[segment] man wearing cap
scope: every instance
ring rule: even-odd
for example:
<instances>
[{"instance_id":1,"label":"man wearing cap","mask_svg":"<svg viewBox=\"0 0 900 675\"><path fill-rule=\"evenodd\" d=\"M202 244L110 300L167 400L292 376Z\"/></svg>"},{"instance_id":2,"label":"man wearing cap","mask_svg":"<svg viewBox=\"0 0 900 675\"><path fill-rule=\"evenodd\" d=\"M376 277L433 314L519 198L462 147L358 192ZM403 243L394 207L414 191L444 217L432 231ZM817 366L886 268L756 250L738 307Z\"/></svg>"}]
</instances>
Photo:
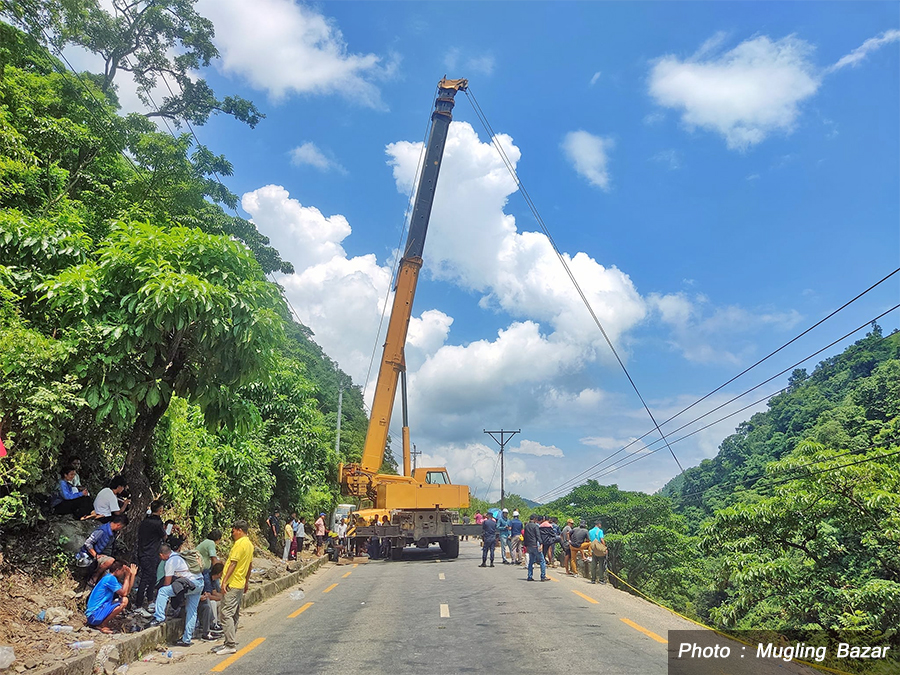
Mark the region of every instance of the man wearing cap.
<instances>
[{"instance_id":1,"label":"man wearing cap","mask_svg":"<svg viewBox=\"0 0 900 675\"><path fill-rule=\"evenodd\" d=\"M503 508L497 521L497 532L499 540L502 564L510 564L506 556L508 545L508 540L510 532L509 517L509 512L507 508Z\"/></svg>"},{"instance_id":2,"label":"man wearing cap","mask_svg":"<svg viewBox=\"0 0 900 675\"><path fill-rule=\"evenodd\" d=\"M496 544L497 524L493 517L492 513L488 511L482 523L483 560L480 567L488 567L487 562L488 554L490 554L490 567L494 567L494 551Z\"/></svg>"},{"instance_id":3,"label":"man wearing cap","mask_svg":"<svg viewBox=\"0 0 900 675\"><path fill-rule=\"evenodd\" d=\"M522 549L521 545L522 541L522 534L524 526L519 517L519 512L514 509L512 519L509 524L510 530L508 544L509 548L510 562L513 564L521 564L522 560Z\"/></svg>"},{"instance_id":4,"label":"man wearing cap","mask_svg":"<svg viewBox=\"0 0 900 675\"><path fill-rule=\"evenodd\" d=\"M314 526L316 541L316 557L321 556L324 545L326 535L325 516L325 512L319 514L319 518L315 521Z\"/></svg>"}]
</instances>

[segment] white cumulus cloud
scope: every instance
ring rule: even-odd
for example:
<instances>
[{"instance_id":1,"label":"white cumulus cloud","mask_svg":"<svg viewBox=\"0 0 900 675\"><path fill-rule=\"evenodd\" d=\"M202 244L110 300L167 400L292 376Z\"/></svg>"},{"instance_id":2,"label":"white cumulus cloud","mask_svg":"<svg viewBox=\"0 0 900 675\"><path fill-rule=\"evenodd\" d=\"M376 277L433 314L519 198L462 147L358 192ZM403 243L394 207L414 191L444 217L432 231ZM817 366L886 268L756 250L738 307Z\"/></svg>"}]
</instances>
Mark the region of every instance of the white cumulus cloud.
<instances>
[{"instance_id":1,"label":"white cumulus cloud","mask_svg":"<svg viewBox=\"0 0 900 675\"><path fill-rule=\"evenodd\" d=\"M376 82L392 73L397 62L374 54L355 53L350 51L336 22L311 7L292 0L199 0L197 9L213 21L216 31L215 42L221 54L219 66L224 73L244 78L252 87L268 92L273 99L279 100L290 94L339 94L353 101L372 107L382 107L381 94Z\"/></svg>"},{"instance_id":2,"label":"white cumulus cloud","mask_svg":"<svg viewBox=\"0 0 900 675\"><path fill-rule=\"evenodd\" d=\"M509 452L528 455L541 456L563 457L564 453L561 449L553 445L544 445L538 442L529 440L522 440L518 446L509 448Z\"/></svg>"},{"instance_id":3,"label":"white cumulus cloud","mask_svg":"<svg viewBox=\"0 0 900 675\"><path fill-rule=\"evenodd\" d=\"M788 331L793 328L803 319L797 310L783 311L773 311L764 309L752 311L736 305L712 307L708 298L701 294L691 297L684 293L654 294L647 296L648 304L671 329L670 345L680 352L687 360L698 363L722 363L740 365L752 355L753 345L746 337L762 330Z\"/></svg>"},{"instance_id":4,"label":"white cumulus cloud","mask_svg":"<svg viewBox=\"0 0 900 675\"><path fill-rule=\"evenodd\" d=\"M302 166L307 165L324 172L328 172L333 170L346 175L346 170L339 162L328 156L311 141L307 141L290 151L291 163L297 166Z\"/></svg>"},{"instance_id":5,"label":"white cumulus cloud","mask_svg":"<svg viewBox=\"0 0 900 675\"><path fill-rule=\"evenodd\" d=\"M776 40L763 36L752 37L727 52L719 52L723 39L717 36L692 57L683 60L673 55L663 56L653 64L649 79L649 92L659 105L680 111L682 120L687 126L713 130L724 137L729 148L744 151L775 132L788 133L794 128L803 102L815 94L821 83L821 74L810 60L813 47L804 40L791 36Z\"/></svg>"},{"instance_id":6,"label":"white cumulus cloud","mask_svg":"<svg viewBox=\"0 0 900 675\"><path fill-rule=\"evenodd\" d=\"M613 139L597 136L583 130L578 130L566 134L562 143L563 152L577 173L586 179L593 185L604 190L610 190L610 180L608 168L608 155L614 144Z\"/></svg>"}]
</instances>

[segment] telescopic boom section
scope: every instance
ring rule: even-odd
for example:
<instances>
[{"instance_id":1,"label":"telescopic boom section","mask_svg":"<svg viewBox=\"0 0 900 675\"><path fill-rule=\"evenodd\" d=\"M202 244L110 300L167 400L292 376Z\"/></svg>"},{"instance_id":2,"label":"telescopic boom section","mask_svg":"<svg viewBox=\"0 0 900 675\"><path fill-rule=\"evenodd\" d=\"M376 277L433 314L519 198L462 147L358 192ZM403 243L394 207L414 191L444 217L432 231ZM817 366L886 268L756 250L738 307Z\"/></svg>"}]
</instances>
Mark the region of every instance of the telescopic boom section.
<instances>
[{"instance_id":1,"label":"telescopic boom section","mask_svg":"<svg viewBox=\"0 0 900 675\"><path fill-rule=\"evenodd\" d=\"M401 371L405 370L404 350L418 277L422 264L422 255L443 155L456 93L467 88L467 79L451 80L444 79L438 84L439 89L432 118L432 126L426 149L424 164L417 188L408 237L397 275L394 298L371 413L360 469L362 473L371 475L377 473L383 462L395 396ZM358 486L354 493L364 486L354 480L347 487Z\"/></svg>"}]
</instances>

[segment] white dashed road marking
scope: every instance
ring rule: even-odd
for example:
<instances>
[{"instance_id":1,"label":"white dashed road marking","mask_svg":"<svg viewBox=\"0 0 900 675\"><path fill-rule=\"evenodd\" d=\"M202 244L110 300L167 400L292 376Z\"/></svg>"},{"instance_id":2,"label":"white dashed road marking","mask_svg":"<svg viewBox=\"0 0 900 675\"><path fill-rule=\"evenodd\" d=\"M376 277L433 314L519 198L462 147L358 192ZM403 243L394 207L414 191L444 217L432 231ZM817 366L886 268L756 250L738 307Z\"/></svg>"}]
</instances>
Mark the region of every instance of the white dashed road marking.
<instances>
[{"instance_id":1,"label":"white dashed road marking","mask_svg":"<svg viewBox=\"0 0 900 675\"><path fill-rule=\"evenodd\" d=\"M447 604L441 604L440 607L440 617L443 618L449 618L450 615L449 610L449 605Z\"/></svg>"}]
</instances>

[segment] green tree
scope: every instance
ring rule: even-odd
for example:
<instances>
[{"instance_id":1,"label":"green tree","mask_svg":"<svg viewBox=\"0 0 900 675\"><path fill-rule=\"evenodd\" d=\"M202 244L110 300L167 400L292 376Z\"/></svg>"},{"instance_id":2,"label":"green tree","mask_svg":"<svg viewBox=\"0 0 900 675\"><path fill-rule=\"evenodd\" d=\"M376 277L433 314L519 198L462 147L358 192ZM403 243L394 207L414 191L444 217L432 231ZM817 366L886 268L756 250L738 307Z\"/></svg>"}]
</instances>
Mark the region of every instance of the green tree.
<instances>
[{"instance_id":1,"label":"green tree","mask_svg":"<svg viewBox=\"0 0 900 675\"><path fill-rule=\"evenodd\" d=\"M213 113L225 113L253 127L264 117L253 103L240 97L228 96L219 100L205 79L195 77L197 72L220 56L213 42L214 25L195 10L196 0L111 0L112 11L108 11L96 0L4 0L0 8L3 15L27 27L32 36L60 48L68 44L76 44L102 57L105 71L97 79L101 91L106 97L115 91L117 76L127 72L136 83L138 96L150 110L145 116L164 118L178 125L184 120L202 126ZM151 99L151 91L160 84L164 84L169 92L156 107Z\"/></svg>"},{"instance_id":2,"label":"green tree","mask_svg":"<svg viewBox=\"0 0 900 675\"><path fill-rule=\"evenodd\" d=\"M281 335L281 298L245 247L231 239L177 226L167 230L141 223L119 222L86 262L68 268L43 282L46 302L59 315L60 327L78 339L81 358L79 373L85 384L84 397L102 422L106 417L127 430L125 445L125 469L139 509L152 496L145 472L145 455L154 431L174 394L199 404L210 422L235 426L243 422L230 406L229 391L264 375L273 349Z\"/></svg>"}]
</instances>

